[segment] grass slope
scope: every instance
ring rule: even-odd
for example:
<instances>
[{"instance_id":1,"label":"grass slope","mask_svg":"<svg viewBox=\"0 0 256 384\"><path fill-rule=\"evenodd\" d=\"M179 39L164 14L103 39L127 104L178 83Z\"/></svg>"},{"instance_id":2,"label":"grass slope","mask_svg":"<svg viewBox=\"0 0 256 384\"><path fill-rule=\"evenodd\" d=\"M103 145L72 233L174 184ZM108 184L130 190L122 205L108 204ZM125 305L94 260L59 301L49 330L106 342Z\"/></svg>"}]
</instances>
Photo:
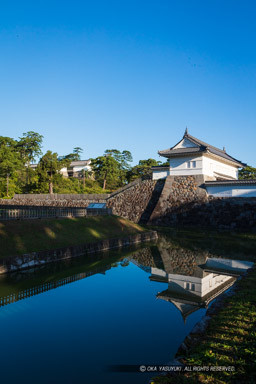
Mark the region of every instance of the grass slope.
<instances>
[{"instance_id":1,"label":"grass slope","mask_svg":"<svg viewBox=\"0 0 256 384\"><path fill-rule=\"evenodd\" d=\"M29 220L17 221L4 221L0 222L0 258L37 251L60 248L67 246L84 244L90 242L94 242L110 238L119 238L144 231L144 229L138 225L121 218L113 216L98 216L96 217L61 219Z\"/></svg>"}]
</instances>

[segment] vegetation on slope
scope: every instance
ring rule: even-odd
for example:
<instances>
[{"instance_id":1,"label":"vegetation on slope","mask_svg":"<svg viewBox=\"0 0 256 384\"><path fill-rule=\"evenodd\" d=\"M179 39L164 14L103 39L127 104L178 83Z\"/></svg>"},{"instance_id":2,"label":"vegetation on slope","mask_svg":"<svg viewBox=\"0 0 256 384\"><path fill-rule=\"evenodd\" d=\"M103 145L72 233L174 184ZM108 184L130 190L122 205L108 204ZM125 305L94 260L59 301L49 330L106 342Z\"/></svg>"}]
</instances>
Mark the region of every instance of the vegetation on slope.
<instances>
[{"instance_id":1,"label":"vegetation on slope","mask_svg":"<svg viewBox=\"0 0 256 384\"><path fill-rule=\"evenodd\" d=\"M65 246L80 245L89 242L94 242L111 238L119 238L144 231L144 229L138 225L119 217L109 216L100 216L96 217L77 218L63 219L28 220L18 221L4 221L0 222L0 258L37 251L60 248Z\"/></svg>"}]
</instances>

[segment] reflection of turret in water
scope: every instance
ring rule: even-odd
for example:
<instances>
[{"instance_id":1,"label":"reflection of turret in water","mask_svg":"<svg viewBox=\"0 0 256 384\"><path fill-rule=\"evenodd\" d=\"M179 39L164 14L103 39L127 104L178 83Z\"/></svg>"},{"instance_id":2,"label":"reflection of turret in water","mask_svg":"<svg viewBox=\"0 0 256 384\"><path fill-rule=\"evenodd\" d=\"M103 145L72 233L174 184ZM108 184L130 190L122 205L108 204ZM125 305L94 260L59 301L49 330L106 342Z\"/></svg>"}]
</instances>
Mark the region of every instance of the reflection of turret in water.
<instances>
[{"instance_id":1,"label":"reflection of turret in water","mask_svg":"<svg viewBox=\"0 0 256 384\"><path fill-rule=\"evenodd\" d=\"M211 301L213 300L234 284L238 276L245 272L254 264L250 262L222 259L213 259L207 259L205 264L196 267L192 276L178 274L168 273L165 272L165 276L163 275L163 271L152 268L152 273L151 280L158 281L164 281L168 282L168 289L162 292L157 294L157 298L165 300L175 305L180 311L185 321L190 314L203 307L207 308Z\"/></svg>"},{"instance_id":2,"label":"reflection of turret in water","mask_svg":"<svg viewBox=\"0 0 256 384\"><path fill-rule=\"evenodd\" d=\"M157 298L165 300L175 305L180 311L184 320L192 313L201 308L207 308L210 302L226 290L235 283L236 279L235 277L224 275L219 275L211 273L205 273L203 277L187 276L168 274L168 289L162 292L157 294Z\"/></svg>"},{"instance_id":3,"label":"reflection of turret in water","mask_svg":"<svg viewBox=\"0 0 256 384\"><path fill-rule=\"evenodd\" d=\"M166 237L161 235L156 247L148 247L141 250L132 256L132 261L142 269L151 275L149 280L154 281L168 283L168 288L162 292L157 294L157 298L170 302L181 312L184 320L192 313L201 308L207 308L211 301L221 294L234 284L238 276L244 272L254 264L247 262L217 258L213 258L207 251L201 252L184 248L178 247Z\"/></svg>"}]
</instances>

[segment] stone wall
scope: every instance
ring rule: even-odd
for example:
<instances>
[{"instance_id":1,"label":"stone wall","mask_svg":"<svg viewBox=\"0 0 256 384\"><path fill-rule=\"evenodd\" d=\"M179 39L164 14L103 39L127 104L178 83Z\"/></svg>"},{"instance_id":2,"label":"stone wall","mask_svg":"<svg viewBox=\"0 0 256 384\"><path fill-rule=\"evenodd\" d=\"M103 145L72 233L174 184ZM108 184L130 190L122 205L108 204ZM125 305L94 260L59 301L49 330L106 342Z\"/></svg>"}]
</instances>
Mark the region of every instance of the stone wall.
<instances>
[{"instance_id":1,"label":"stone wall","mask_svg":"<svg viewBox=\"0 0 256 384\"><path fill-rule=\"evenodd\" d=\"M0 206L7 206L9 207L14 206L18 207L23 206L31 207L35 206L46 207L87 207L91 203L106 203L106 199L111 195L107 194L51 194L24 194L20 195L16 195L11 199L0 199Z\"/></svg>"},{"instance_id":2,"label":"stone wall","mask_svg":"<svg viewBox=\"0 0 256 384\"><path fill-rule=\"evenodd\" d=\"M161 225L172 225L176 223L180 226L184 226L204 228L209 228L221 230L232 230L256 232L256 198L209 198L209 201L199 204L193 204L189 210L185 210L176 215L176 217L171 215L163 217Z\"/></svg>"},{"instance_id":3,"label":"stone wall","mask_svg":"<svg viewBox=\"0 0 256 384\"><path fill-rule=\"evenodd\" d=\"M23 195L22 199L17 197L11 200L1 200L0 205L52 206L65 207L86 207L93 202L107 202L107 207L112 209L113 214L126 218L136 223L171 226L203 227L217 229L229 229L248 231L256 231L256 198L215 198L208 196L204 186L204 181L203 176L198 175L196 176L169 176L164 180L143 180L139 179L108 196L104 195L68 195L62 196L58 195L56 199L48 198L41 199L35 198L31 195Z\"/></svg>"},{"instance_id":4,"label":"stone wall","mask_svg":"<svg viewBox=\"0 0 256 384\"><path fill-rule=\"evenodd\" d=\"M198 176L181 176L177 177L169 176L166 179L164 187L162 193L156 206L149 219L149 223L154 223L162 221L163 217L167 217L171 214L174 220L176 215L180 212L184 212L190 210L192 206L196 203L201 203L208 200L206 191L199 186L203 184L203 178Z\"/></svg>"},{"instance_id":5,"label":"stone wall","mask_svg":"<svg viewBox=\"0 0 256 384\"><path fill-rule=\"evenodd\" d=\"M158 201L164 185L164 180L153 181L155 180L144 180L137 183L116 194L114 194L108 198L107 203L107 207L112 209L113 214L116 215L121 216L132 221L136 223L146 223L148 220Z\"/></svg>"},{"instance_id":6,"label":"stone wall","mask_svg":"<svg viewBox=\"0 0 256 384\"><path fill-rule=\"evenodd\" d=\"M152 214L148 223L152 225L179 226L205 228L235 230L252 231L256 231L256 198L217 198L209 197L203 187L200 178L194 176L167 177L163 191L157 204Z\"/></svg>"}]
</instances>

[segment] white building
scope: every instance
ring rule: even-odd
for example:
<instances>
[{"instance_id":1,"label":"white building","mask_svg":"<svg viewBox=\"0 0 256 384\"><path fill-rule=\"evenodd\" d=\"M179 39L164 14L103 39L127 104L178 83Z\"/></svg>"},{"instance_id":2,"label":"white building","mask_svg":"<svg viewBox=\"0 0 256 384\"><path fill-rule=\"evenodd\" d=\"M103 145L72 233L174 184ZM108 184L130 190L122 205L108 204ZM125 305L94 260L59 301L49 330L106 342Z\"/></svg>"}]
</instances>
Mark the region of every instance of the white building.
<instances>
[{"instance_id":1,"label":"white building","mask_svg":"<svg viewBox=\"0 0 256 384\"><path fill-rule=\"evenodd\" d=\"M66 167L62 168L60 171L60 172L63 176L64 177L79 177L83 176L83 171L88 172L92 172L91 161L90 159L88 160L83 160L71 161L71 162L68 168ZM30 169L31 167L34 171L37 168L38 164L30 164Z\"/></svg>"},{"instance_id":2,"label":"white building","mask_svg":"<svg viewBox=\"0 0 256 384\"><path fill-rule=\"evenodd\" d=\"M83 172L91 172L92 170L90 163L91 165L91 160L79 160L75 161L72 161L67 169L67 167L62 168L60 171L61 174L65 177L77 177L82 176Z\"/></svg>"},{"instance_id":3,"label":"white building","mask_svg":"<svg viewBox=\"0 0 256 384\"><path fill-rule=\"evenodd\" d=\"M159 151L159 155L168 159L169 163L169 167L152 167L153 173L153 179L155 180L169 176L180 176L203 175L205 181L210 180L238 180L238 169L247 165L227 154L224 148L222 150L204 142L190 135L186 129L184 136L176 145L168 149Z\"/></svg>"}]
</instances>

